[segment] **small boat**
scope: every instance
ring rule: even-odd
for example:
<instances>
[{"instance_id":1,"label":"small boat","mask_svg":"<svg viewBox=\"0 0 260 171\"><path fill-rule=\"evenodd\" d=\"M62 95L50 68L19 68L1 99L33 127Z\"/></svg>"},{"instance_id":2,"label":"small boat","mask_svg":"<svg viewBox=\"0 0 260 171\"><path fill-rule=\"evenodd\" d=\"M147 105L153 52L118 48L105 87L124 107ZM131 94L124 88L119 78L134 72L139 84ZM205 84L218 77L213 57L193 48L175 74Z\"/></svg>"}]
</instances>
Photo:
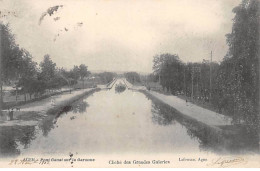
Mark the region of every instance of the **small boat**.
<instances>
[{"instance_id":1,"label":"small boat","mask_svg":"<svg viewBox=\"0 0 260 171\"><path fill-rule=\"evenodd\" d=\"M125 91L126 87L124 84L120 83L115 86L115 90L117 93L121 93L121 92Z\"/></svg>"}]
</instances>

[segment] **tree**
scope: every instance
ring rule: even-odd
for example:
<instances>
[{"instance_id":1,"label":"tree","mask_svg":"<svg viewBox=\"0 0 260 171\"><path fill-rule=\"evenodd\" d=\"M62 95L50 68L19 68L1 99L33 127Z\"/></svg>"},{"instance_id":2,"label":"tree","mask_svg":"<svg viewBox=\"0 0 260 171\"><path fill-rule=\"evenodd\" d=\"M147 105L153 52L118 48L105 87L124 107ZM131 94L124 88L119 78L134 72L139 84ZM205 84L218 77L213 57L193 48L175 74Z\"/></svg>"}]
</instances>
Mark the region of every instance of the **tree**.
<instances>
[{"instance_id":1,"label":"tree","mask_svg":"<svg viewBox=\"0 0 260 171\"><path fill-rule=\"evenodd\" d=\"M56 69L56 65L51 59L49 55L48 54L44 56L44 59L40 64L41 71L39 75L39 80L45 81L48 86L47 88L51 89L53 84L51 84L52 80L55 76Z\"/></svg>"},{"instance_id":2,"label":"tree","mask_svg":"<svg viewBox=\"0 0 260 171\"><path fill-rule=\"evenodd\" d=\"M3 97L3 93L2 89L4 81L5 83L14 78L17 76L18 71L16 66L19 64L20 54L19 48L15 41L14 35L12 34L9 28L9 25L4 25L4 24L0 22L0 48L0 65L1 63L0 70L0 89L1 93L0 100L0 112L2 112Z\"/></svg>"},{"instance_id":3,"label":"tree","mask_svg":"<svg viewBox=\"0 0 260 171\"><path fill-rule=\"evenodd\" d=\"M157 55L155 56L153 61L154 63L153 67L154 73L159 75L160 85L161 83L162 87L168 91L172 92L174 94L183 90L183 81L184 69L184 65L179 58L178 55L174 55L167 53L166 54L162 54L159 56Z\"/></svg>"},{"instance_id":4,"label":"tree","mask_svg":"<svg viewBox=\"0 0 260 171\"><path fill-rule=\"evenodd\" d=\"M239 124L243 123L249 126L254 128L259 127L259 46L260 48L259 39L259 23L260 13L259 8L260 2L257 0L243 0L241 4L233 9L233 11L235 14L233 21L232 33L227 35L227 43L229 46L229 50L224 60L221 64L217 79L219 79L217 83L226 104L226 109L233 113L234 122Z\"/></svg>"},{"instance_id":5,"label":"tree","mask_svg":"<svg viewBox=\"0 0 260 171\"><path fill-rule=\"evenodd\" d=\"M37 63L32 61L32 57L30 53L24 49L21 49L22 57L22 59L17 67L20 70L19 75L19 79L17 84L16 87L21 87L22 88L21 91L24 95L25 97L25 102L26 100L26 93L29 93L31 99L31 95L35 93L34 85L37 78L37 71L36 67ZM16 89L17 92L17 88Z\"/></svg>"},{"instance_id":6,"label":"tree","mask_svg":"<svg viewBox=\"0 0 260 171\"><path fill-rule=\"evenodd\" d=\"M3 81L6 82L12 79L16 77L18 72L17 65L18 65L21 58L21 55L20 50L18 46L15 42L15 38L13 34L11 32L9 28L9 25L5 25L1 23L0 22L1 28L1 35L2 45L1 49L2 53L2 63L1 70Z\"/></svg>"},{"instance_id":7,"label":"tree","mask_svg":"<svg viewBox=\"0 0 260 171\"><path fill-rule=\"evenodd\" d=\"M152 74L148 74L146 77L145 75L146 79L145 77L146 81L150 82L154 82L158 81L158 75L155 75L154 73L150 73Z\"/></svg>"},{"instance_id":8,"label":"tree","mask_svg":"<svg viewBox=\"0 0 260 171\"><path fill-rule=\"evenodd\" d=\"M128 72L124 74L127 80L128 81L133 84L138 83L140 83L141 82L140 77L140 75L138 73L134 72Z\"/></svg>"},{"instance_id":9,"label":"tree","mask_svg":"<svg viewBox=\"0 0 260 171\"><path fill-rule=\"evenodd\" d=\"M58 75L64 79L62 80L65 80L69 86L70 88L73 85L77 84L77 81L80 77L79 71L79 67L78 66L74 66L73 69L72 69L69 71L64 70L63 68L58 71ZM60 81L62 81L61 78Z\"/></svg>"},{"instance_id":10,"label":"tree","mask_svg":"<svg viewBox=\"0 0 260 171\"><path fill-rule=\"evenodd\" d=\"M0 61L1 66L0 67L0 85L1 89L0 108L0 112L2 111L3 97L2 87L4 83L10 83L10 81L16 81L21 78L20 77L23 72L28 69L27 66L28 58L26 57L28 54L24 49L20 49L18 45L15 42L15 37L11 32L8 24L6 25L0 23L0 34L1 40L0 38L1 50L0 57L1 63Z\"/></svg>"},{"instance_id":11,"label":"tree","mask_svg":"<svg viewBox=\"0 0 260 171\"><path fill-rule=\"evenodd\" d=\"M77 83L77 81L80 77L80 70L78 66L74 66L72 70L71 71L71 78L75 80L73 81L76 81Z\"/></svg>"},{"instance_id":12,"label":"tree","mask_svg":"<svg viewBox=\"0 0 260 171\"><path fill-rule=\"evenodd\" d=\"M49 55L48 54L44 56L44 58L43 62L40 63L41 71L41 79L45 80L47 82L54 76L56 68L56 64L52 61Z\"/></svg>"},{"instance_id":13,"label":"tree","mask_svg":"<svg viewBox=\"0 0 260 171\"><path fill-rule=\"evenodd\" d=\"M83 89L84 87L84 78L90 75L90 72L88 70L86 65L82 64L79 66L79 73L80 77L83 82Z\"/></svg>"},{"instance_id":14,"label":"tree","mask_svg":"<svg viewBox=\"0 0 260 171\"><path fill-rule=\"evenodd\" d=\"M161 83L161 72L162 66L164 62L165 57L164 59L163 55L155 55L153 58L153 68L152 68L154 72L154 74L158 76L159 80L159 83Z\"/></svg>"}]
</instances>

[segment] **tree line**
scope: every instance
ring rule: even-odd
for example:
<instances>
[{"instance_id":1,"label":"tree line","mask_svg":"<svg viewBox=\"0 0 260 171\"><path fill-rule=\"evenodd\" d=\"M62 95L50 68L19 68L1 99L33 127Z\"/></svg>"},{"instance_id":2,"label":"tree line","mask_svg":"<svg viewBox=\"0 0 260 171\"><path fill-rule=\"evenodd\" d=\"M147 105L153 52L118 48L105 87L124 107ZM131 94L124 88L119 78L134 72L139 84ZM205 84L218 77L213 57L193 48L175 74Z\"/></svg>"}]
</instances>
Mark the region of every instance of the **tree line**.
<instances>
[{"instance_id":1,"label":"tree line","mask_svg":"<svg viewBox=\"0 0 260 171\"><path fill-rule=\"evenodd\" d=\"M220 112L224 111L232 116L234 124L245 124L251 127L259 127L259 71L259 28L259 20L260 16L259 5L259 1L255 0L243 0L241 4L233 9L235 15L233 22L232 32L226 35L226 41L229 49L222 62L218 63L205 60L203 62L191 63L186 63L182 62L177 54L165 54L155 55L153 61L153 73L148 76L149 80L158 81L165 91L175 94L183 94L189 97L198 99L208 101L217 108L218 108Z\"/></svg>"},{"instance_id":2,"label":"tree line","mask_svg":"<svg viewBox=\"0 0 260 171\"><path fill-rule=\"evenodd\" d=\"M136 72L128 72L124 73L124 77L128 80L127 81L133 84L137 84L141 82L140 75Z\"/></svg>"},{"instance_id":3,"label":"tree line","mask_svg":"<svg viewBox=\"0 0 260 171\"><path fill-rule=\"evenodd\" d=\"M103 72L101 73L97 73L92 75L96 77L99 79L99 83L102 84L107 84L111 82L117 75L116 73L112 72Z\"/></svg>"},{"instance_id":4,"label":"tree line","mask_svg":"<svg viewBox=\"0 0 260 171\"><path fill-rule=\"evenodd\" d=\"M2 88L4 84L8 84L15 83L16 93L23 94L26 102L26 94L29 94L31 99L31 96L38 97L42 96L46 92L55 89L59 89L64 86L72 86L76 84L78 80L83 80L83 88L84 86L84 79L90 75L90 72L85 64L82 64L78 66L74 66L71 70L66 70L62 68L58 68L51 58L50 55L46 54L42 62L38 65L33 59L32 55L26 50L20 47L15 41L15 36L11 32L8 24L0 23L2 43L1 64L1 86L1 103L3 103L3 92Z\"/></svg>"}]
</instances>

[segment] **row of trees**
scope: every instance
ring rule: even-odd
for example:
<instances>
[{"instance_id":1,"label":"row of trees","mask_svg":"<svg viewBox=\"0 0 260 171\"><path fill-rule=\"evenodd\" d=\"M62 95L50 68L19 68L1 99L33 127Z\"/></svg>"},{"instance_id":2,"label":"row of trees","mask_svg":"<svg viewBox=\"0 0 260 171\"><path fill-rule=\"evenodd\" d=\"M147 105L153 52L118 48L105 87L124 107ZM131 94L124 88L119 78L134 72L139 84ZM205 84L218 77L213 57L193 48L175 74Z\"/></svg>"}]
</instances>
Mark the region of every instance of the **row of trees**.
<instances>
[{"instance_id":1,"label":"row of trees","mask_svg":"<svg viewBox=\"0 0 260 171\"><path fill-rule=\"evenodd\" d=\"M54 62L51 59L49 55L45 55L43 61L39 65L32 60L32 56L29 52L24 49L19 47L15 42L14 36L11 32L8 25L0 23L1 27L2 40L1 71L1 102L3 102L3 96L2 87L4 83L7 84L15 83L16 90L15 93L24 94L25 100L26 102L26 94L29 94L31 98L31 96L38 97L45 93L46 90L59 89L64 86L71 86L77 83L78 79L83 81L83 88L84 86L84 78L90 75L90 73L86 65L82 64L79 66L75 66L69 72L62 68L58 68Z\"/></svg>"},{"instance_id":2,"label":"row of trees","mask_svg":"<svg viewBox=\"0 0 260 171\"><path fill-rule=\"evenodd\" d=\"M66 69L61 68L57 68L56 65L51 59L49 55L45 55L44 60L40 63L39 68L38 68L36 63L32 62L34 64L32 65L27 65L30 67L23 67L20 72L17 80L16 85L19 94L24 94L25 100L26 102L26 94L29 94L31 99L32 94L34 97L38 97L45 93L47 89L48 90L60 89L61 87L68 86L70 87L76 84L78 80L82 80L83 82L83 89L84 87L84 78L88 76L90 73L87 69L86 65L82 64L79 66L74 66L74 68L69 71L64 70Z\"/></svg>"},{"instance_id":3,"label":"row of trees","mask_svg":"<svg viewBox=\"0 0 260 171\"><path fill-rule=\"evenodd\" d=\"M123 74L125 75L124 76L127 80L128 81L133 84L140 83L141 82L140 75L136 72L127 72Z\"/></svg>"},{"instance_id":4,"label":"row of trees","mask_svg":"<svg viewBox=\"0 0 260 171\"><path fill-rule=\"evenodd\" d=\"M51 59L49 55L45 55L43 60L40 64L38 69L36 64L37 63L35 63L28 68L26 67L23 67L20 73L17 81L16 84L17 90L19 87L19 94L24 94L29 94L31 99L31 95L33 95L37 97L41 96L46 90L50 90L59 89L65 86L69 86L70 90L73 85L77 84L78 80L81 80L83 83L83 89L84 87L84 78L85 78L91 74L88 70L86 65L82 64L79 66L75 66L69 71L64 70L66 69L61 68L57 68L56 65ZM28 69L30 69L25 73L23 72L27 70ZM26 95L25 96L25 102L26 100Z\"/></svg>"},{"instance_id":5,"label":"row of trees","mask_svg":"<svg viewBox=\"0 0 260 171\"><path fill-rule=\"evenodd\" d=\"M222 63L221 63L219 71L217 76L216 85L220 92L221 101L227 104L226 110L234 114L235 121L239 123L244 122L251 126L255 125L259 125L260 114L259 107L259 50L260 44L259 40L260 12L260 2L257 0L243 0L241 4L233 9L233 11L235 14L233 21L232 33L227 35L227 43L229 47L229 50Z\"/></svg>"},{"instance_id":6,"label":"row of trees","mask_svg":"<svg viewBox=\"0 0 260 171\"><path fill-rule=\"evenodd\" d=\"M212 62L206 61L199 63L184 63L179 59L178 55L164 54L154 56L153 64L154 77L149 77L158 81L165 90L174 94L182 93L193 98L199 98L205 100L210 100L211 103L221 111L223 109L227 113L233 117L234 123L242 123L254 127L259 127L259 60L259 20L260 16L259 5L259 1L255 0L243 0L240 5L233 9L235 16L233 23L232 33L226 35L229 49L224 59L220 64Z\"/></svg>"},{"instance_id":7,"label":"row of trees","mask_svg":"<svg viewBox=\"0 0 260 171\"><path fill-rule=\"evenodd\" d=\"M116 73L110 72L104 72L100 73L97 73L93 75L99 79L99 83L102 84L107 84L113 80L117 75Z\"/></svg>"},{"instance_id":8,"label":"row of trees","mask_svg":"<svg viewBox=\"0 0 260 171\"><path fill-rule=\"evenodd\" d=\"M203 62L189 63L185 63L180 60L178 55L174 55L167 53L163 54L154 56L153 64L154 63L153 67L154 73L149 75L149 79L152 79L154 81L159 81L165 91L169 92L175 95L180 94L184 94L191 97L201 98L205 99L210 99L210 91L214 91L214 87L213 87L219 66L219 64L215 62L210 62L204 59ZM210 83L210 78L212 81L212 86Z\"/></svg>"}]
</instances>

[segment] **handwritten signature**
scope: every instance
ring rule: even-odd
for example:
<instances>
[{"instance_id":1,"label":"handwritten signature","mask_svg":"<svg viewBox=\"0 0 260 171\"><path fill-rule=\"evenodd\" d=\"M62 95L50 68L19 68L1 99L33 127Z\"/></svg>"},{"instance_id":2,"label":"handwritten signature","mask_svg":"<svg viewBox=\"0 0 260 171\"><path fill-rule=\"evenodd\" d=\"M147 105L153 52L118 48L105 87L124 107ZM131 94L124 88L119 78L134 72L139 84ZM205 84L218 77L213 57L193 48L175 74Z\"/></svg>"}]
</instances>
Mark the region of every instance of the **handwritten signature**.
<instances>
[{"instance_id":1,"label":"handwritten signature","mask_svg":"<svg viewBox=\"0 0 260 171\"><path fill-rule=\"evenodd\" d=\"M224 167L228 167L240 164L246 164L247 162L244 158L240 157L235 157L229 156L231 157L219 157L218 159L214 159L213 158L212 163L208 164L208 166Z\"/></svg>"}]
</instances>

